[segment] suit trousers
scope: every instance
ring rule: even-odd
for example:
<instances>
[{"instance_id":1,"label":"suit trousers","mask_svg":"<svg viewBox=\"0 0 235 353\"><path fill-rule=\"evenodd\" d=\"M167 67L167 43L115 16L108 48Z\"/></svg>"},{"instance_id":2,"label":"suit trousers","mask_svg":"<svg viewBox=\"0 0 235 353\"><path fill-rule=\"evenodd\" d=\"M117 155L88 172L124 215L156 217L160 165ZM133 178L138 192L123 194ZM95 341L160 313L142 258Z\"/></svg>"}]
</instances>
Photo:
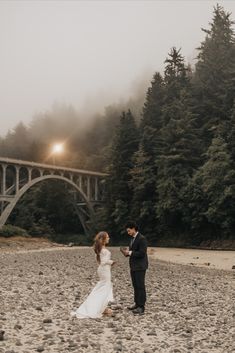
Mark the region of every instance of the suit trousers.
<instances>
[{"instance_id":1,"label":"suit trousers","mask_svg":"<svg viewBox=\"0 0 235 353\"><path fill-rule=\"evenodd\" d=\"M131 270L131 275L132 283L134 290L134 299L136 306L144 308L146 300L145 278L145 276L146 270L134 271Z\"/></svg>"}]
</instances>

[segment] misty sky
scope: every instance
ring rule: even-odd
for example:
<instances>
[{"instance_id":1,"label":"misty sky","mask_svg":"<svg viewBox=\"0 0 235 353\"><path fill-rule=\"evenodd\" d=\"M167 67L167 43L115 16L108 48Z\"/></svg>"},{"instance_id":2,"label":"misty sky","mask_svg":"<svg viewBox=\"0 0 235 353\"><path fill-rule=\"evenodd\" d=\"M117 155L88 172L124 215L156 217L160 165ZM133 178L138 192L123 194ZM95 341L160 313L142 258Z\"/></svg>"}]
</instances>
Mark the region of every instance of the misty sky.
<instances>
[{"instance_id":1,"label":"misty sky","mask_svg":"<svg viewBox=\"0 0 235 353\"><path fill-rule=\"evenodd\" d=\"M50 110L54 103L72 104L85 118L86 114L102 110L104 106L128 98L143 79L150 80L154 72L163 70L163 62L172 46L181 47L186 60L191 62L196 55L196 50L205 35L199 28L207 28L212 18L213 7L218 2L235 17L235 1L176 1L97 1L8 1L0 0L0 135L3 135L20 121L28 124L36 113Z\"/></svg>"}]
</instances>

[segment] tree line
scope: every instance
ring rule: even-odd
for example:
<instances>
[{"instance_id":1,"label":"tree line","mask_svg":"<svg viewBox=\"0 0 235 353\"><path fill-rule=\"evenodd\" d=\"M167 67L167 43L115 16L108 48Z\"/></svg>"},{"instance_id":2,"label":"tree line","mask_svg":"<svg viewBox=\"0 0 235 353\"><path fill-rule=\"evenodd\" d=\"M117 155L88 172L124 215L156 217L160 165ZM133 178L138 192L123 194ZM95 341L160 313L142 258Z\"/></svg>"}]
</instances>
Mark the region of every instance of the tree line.
<instances>
[{"instance_id":1,"label":"tree line","mask_svg":"<svg viewBox=\"0 0 235 353\"><path fill-rule=\"evenodd\" d=\"M36 117L28 128L20 123L15 130L0 140L1 155L29 160L46 161L49 142L53 138L66 138L69 148L61 163L68 166L104 171L109 173L106 183L105 202L104 206L97 214L97 225L109 231L116 243L121 241L124 226L128 218L134 219L139 223L141 230L152 244L176 244L193 245L208 244L219 239L234 239L235 221L235 113L234 99L235 83L235 39L231 14L227 12L218 4L214 9L212 21L209 25L209 29L203 29L205 37L199 47L195 67L187 64L179 48L172 47L164 63L164 71L154 73L150 86L147 91L141 114L135 114L127 107L109 106L102 116L96 117L88 127L78 128L81 124L79 114L71 107L58 107L46 115ZM69 193L62 191L58 183L50 184L46 183L38 186L24 197L9 221L26 228L29 223L37 226L40 221L56 232L64 233L82 231L70 206ZM26 217L25 209L30 214Z\"/></svg>"}]
</instances>

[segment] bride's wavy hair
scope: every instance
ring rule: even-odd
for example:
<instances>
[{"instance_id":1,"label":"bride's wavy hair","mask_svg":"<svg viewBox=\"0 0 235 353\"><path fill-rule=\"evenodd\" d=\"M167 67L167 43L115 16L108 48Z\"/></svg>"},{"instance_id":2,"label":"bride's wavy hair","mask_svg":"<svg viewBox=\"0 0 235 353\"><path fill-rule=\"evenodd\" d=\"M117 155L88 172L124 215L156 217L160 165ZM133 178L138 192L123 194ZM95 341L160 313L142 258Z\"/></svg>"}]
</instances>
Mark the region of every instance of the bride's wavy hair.
<instances>
[{"instance_id":1,"label":"bride's wavy hair","mask_svg":"<svg viewBox=\"0 0 235 353\"><path fill-rule=\"evenodd\" d=\"M105 241L108 235L108 233L104 231L101 231L95 236L94 241L94 250L96 254L96 258L98 263L100 263L100 253L102 249L103 245L105 245Z\"/></svg>"}]
</instances>

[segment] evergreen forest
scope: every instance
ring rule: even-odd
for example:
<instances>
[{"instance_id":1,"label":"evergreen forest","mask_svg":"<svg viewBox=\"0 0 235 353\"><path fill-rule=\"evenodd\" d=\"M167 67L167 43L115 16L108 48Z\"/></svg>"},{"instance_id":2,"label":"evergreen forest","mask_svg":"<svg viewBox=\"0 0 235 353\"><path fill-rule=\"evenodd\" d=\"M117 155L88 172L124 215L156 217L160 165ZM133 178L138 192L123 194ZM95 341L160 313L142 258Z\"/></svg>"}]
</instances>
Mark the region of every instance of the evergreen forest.
<instances>
[{"instance_id":1,"label":"evergreen forest","mask_svg":"<svg viewBox=\"0 0 235 353\"><path fill-rule=\"evenodd\" d=\"M186 63L182 48L171 47L162 66L162 71L153 73L147 92L122 104L112 104L104 109L104 114L98 114L85 124L78 111L71 106L56 104L48 111L35 115L28 127L21 121L16 127L0 138L0 156L44 163L52 163L48 154L52 141L65 141L66 152L56 160L56 164L68 167L107 172L109 176L106 180L104 206L97 211L97 230L105 229L111 234L112 244L122 243L125 238L125 223L131 219L137 222L142 233L147 237L149 244L167 246L189 246L206 247L227 244L235 244L235 44L234 23L231 14L218 4L213 10L212 19L207 28L203 29L204 39L198 46L194 63ZM71 195L60 182L40 182L25 194L15 208L7 223L25 229L31 236L49 236L54 240L63 242L74 241L84 233L71 201Z\"/></svg>"}]
</instances>

